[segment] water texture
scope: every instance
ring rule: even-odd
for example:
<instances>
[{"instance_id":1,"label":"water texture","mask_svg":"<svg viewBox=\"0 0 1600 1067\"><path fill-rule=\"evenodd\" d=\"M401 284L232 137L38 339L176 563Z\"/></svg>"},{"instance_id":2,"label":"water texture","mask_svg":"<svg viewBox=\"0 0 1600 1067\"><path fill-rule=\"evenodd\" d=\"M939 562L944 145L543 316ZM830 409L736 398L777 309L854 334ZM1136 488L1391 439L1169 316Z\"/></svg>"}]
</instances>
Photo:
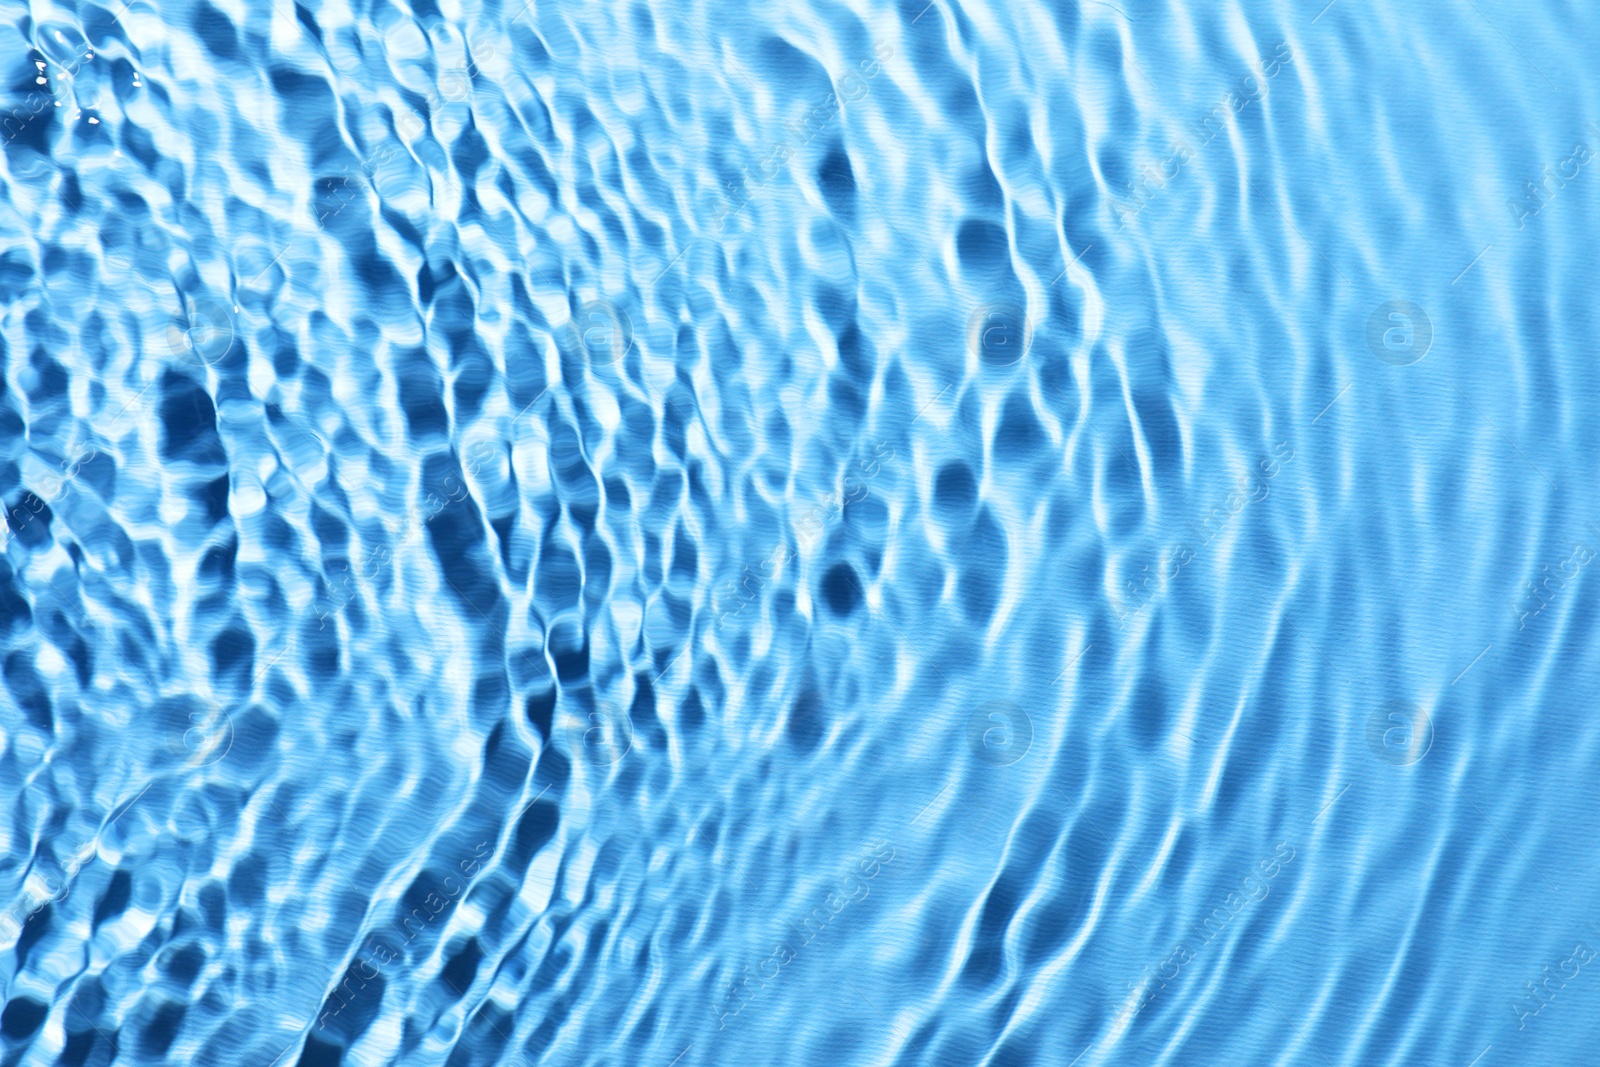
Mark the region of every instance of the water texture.
<instances>
[{"instance_id":1,"label":"water texture","mask_svg":"<svg viewBox=\"0 0 1600 1067\"><path fill-rule=\"evenodd\" d=\"M300 3L296 1L7 3L0 27L0 499L0 1065L996 1065L1422 1065L1591 1064L1600 1045L1600 788L1596 249L1600 247L1600 8L1550 1L1116 3L1093 0Z\"/></svg>"}]
</instances>

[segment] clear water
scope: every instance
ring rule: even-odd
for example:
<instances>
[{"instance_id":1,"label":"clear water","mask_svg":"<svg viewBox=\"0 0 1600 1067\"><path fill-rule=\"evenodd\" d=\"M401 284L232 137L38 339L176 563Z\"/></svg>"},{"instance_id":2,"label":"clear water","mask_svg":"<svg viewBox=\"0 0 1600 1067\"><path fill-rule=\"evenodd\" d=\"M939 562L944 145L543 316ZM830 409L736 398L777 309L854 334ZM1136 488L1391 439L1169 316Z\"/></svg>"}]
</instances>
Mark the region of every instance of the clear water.
<instances>
[{"instance_id":1,"label":"clear water","mask_svg":"<svg viewBox=\"0 0 1600 1067\"><path fill-rule=\"evenodd\" d=\"M0 575L0 1062L8 1064L891 1065L1501 1065L1593 1062L1600 1031L1596 551L1600 551L1594 277L1600 202L1599 11L1585 4L1112 2L307 4L8 4L0 216L0 493L8 510Z\"/></svg>"}]
</instances>

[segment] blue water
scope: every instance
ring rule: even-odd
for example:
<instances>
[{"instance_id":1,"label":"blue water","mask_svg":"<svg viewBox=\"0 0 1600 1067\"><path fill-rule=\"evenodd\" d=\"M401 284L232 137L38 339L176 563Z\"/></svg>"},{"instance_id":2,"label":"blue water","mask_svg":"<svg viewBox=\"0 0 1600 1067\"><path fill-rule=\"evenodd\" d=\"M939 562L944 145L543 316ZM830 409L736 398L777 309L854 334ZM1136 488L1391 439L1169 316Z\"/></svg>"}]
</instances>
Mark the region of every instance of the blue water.
<instances>
[{"instance_id":1,"label":"blue water","mask_svg":"<svg viewBox=\"0 0 1600 1067\"><path fill-rule=\"evenodd\" d=\"M1600 549L1596 251L1600 246L1600 8L1504 0L1119 3L1063 0L879 3L75 3L8 3L3 21L0 204L0 795L0 1065L1037 1065L1531 1065L1600 1063L1600 750L1596 556Z\"/></svg>"}]
</instances>

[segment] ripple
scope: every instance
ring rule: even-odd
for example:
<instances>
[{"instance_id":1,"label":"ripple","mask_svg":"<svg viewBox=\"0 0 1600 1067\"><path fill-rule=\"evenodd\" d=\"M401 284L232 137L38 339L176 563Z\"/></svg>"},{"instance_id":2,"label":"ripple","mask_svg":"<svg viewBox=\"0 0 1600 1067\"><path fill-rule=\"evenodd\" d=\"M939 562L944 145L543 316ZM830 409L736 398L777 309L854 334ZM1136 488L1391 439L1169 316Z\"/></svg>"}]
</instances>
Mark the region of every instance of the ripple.
<instances>
[{"instance_id":1,"label":"ripple","mask_svg":"<svg viewBox=\"0 0 1600 1067\"><path fill-rule=\"evenodd\" d=\"M1583 1061L1594 819L1586 784L1600 748L1581 711L1595 687L1591 398L1588 160L1600 144L1585 74L1595 17L1502 7L992 5L596 6L233 7L57 7L6 27L0 357L0 797L0 1041L14 1063L863 1064L1515 1063Z\"/></svg>"}]
</instances>

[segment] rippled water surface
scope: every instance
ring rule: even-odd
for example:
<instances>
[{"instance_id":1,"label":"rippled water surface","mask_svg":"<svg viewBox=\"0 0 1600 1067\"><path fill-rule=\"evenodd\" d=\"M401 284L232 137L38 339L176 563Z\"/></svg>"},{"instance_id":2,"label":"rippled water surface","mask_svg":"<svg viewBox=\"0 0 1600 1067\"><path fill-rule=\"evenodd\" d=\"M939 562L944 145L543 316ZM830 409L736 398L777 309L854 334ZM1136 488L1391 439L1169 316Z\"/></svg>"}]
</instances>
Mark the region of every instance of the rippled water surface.
<instances>
[{"instance_id":1,"label":"rippled water surface","mask_svg":"<svg viewBox=\"0 0 1600 1067\"><path fill-rule=\"evenodd\" d=\"M1528 1065L1593 1063L1600 1043L1600 787L1596 248L1600 246L1600 9L1552 0L1117 3L1065 0L324 3L8 3L0 31L0 367L0 795L0 1065L1139 1065Z\"/></svg>"}]
</instances>

